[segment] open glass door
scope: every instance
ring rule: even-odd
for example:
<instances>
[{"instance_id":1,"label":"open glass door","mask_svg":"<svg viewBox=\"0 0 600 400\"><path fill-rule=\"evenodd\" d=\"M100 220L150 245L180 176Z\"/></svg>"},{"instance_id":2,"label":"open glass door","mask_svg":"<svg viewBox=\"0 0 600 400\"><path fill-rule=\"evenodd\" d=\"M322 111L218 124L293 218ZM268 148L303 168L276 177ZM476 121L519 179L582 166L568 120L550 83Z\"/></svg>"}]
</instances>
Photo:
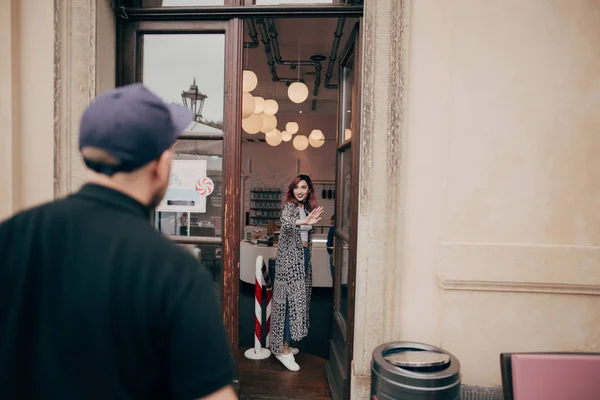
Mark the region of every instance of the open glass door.
<instances>
[{"instance_id":1,"label":"open glass door","mask_svg":"<svg viewBox=\"0 0 600 400\"><path fill-rule=\"evenodd\" d=\"M359 23L357 23L347 41L340 63L339 108L338 112L336 178L336 209L334 251L334 268L335 272L334 291L335 296L329 361L326 368L330 388L334 399L348 399L350 390L350 369L352 357L354 322L354 302L356 267L356 241L358 206L359 141L360 93L360 58Z\"/></svg>"},{"instance_id":2,"label":"open glass door","mask_svg":"<svg viewBox=\"0 0 600 400\"><path fill-rule=\"evenodd\" d=\"M187 247L196 255L203 267L210 271L221 306L233 353L237 354L238 255L240 206L239 201L239 162L240 102L234 100L240 98L239 50L241 19L226 21L135 21L124 23L120 56L122 60L118 64L117 85L141 82L166 101L185 105L195 113L195 119L174 146L175 153L169 188L164 200L154 213L155 227L175 242Z\"/></svg>"}]
</instances>

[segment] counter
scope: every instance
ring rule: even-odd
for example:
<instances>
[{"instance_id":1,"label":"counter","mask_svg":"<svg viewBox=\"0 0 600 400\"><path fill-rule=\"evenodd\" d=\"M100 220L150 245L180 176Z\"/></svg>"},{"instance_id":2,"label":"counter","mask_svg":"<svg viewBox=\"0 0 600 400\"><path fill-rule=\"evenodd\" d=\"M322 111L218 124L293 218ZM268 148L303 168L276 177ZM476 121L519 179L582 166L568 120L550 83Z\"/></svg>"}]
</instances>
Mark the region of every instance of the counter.
<instances>
[{"instance_id":1,"label":"counter","mask_svg":"<svg viewBox=\"0 0 600 400\"><path fill-rule=\"evenodd\" d=\"M255 280L255 271L256 259L260 254L267 264L269 259L276 257L277 245L271 247L255 245L242 240L240 244L240 279L244 282L254 284ZM329 263L329 257L326 246L326 235L313 235L312 255L313 283L313 287L332 287L332 282ZM347 281L347 276L344 276L342 280Z\"/></svg>"}]
</instances>

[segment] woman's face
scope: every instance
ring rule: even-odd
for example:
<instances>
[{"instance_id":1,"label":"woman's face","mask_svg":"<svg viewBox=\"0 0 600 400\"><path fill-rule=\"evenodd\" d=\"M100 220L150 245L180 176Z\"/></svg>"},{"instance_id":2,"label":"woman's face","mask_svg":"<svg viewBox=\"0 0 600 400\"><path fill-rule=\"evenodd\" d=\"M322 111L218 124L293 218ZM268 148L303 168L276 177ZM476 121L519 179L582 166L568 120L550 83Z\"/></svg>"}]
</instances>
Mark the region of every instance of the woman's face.
<instances>
[{"instance_id":1,"label":"woman's face","mask_svg":"<svg viewBox=\"0 0 600 400\"><path fill-rule=\"evenodd\" d=\"M300 202L304 202L308 196L309 192L309 187L306 181L305 180L301 180L296 186L293 191L295 198Z\"/></svg>"}]
</instances>

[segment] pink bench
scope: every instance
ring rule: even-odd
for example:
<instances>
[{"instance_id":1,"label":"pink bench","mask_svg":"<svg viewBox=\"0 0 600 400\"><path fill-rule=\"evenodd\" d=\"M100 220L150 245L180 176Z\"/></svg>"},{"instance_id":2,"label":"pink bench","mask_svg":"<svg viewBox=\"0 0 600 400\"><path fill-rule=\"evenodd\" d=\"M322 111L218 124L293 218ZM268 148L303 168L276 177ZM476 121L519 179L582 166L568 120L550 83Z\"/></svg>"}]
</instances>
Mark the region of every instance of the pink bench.
<instances>
[{"instance_id":1,"label":"pink bench","mask_svg":"<svg viewBox=\"0 0 600 400\"><path fill-rule=\"evenodd\" d=\"M504 400L600 400L600 353L504 353L500 355Z\"/></svg>"}]
</instances>

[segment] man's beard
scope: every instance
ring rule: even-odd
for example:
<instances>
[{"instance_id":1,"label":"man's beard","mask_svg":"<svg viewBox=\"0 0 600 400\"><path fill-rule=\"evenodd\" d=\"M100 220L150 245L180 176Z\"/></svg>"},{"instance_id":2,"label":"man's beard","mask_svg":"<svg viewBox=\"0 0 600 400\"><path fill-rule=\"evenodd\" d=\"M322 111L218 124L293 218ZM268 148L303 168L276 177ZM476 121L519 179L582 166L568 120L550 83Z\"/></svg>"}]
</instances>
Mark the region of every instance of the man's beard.
<instances>
[{"instance_id":1,"label":"man's beard","mask_svg":"<svg viewBox=\"0 0 600 400\"><path fill-rule=\"evenodd\" d=\"M148 206L151 211L155 210L159 205L164 197L166 193L167 187L167 185L163 187L158 188L152 196L150 202Z\"/></svg>"}]
</instances>

